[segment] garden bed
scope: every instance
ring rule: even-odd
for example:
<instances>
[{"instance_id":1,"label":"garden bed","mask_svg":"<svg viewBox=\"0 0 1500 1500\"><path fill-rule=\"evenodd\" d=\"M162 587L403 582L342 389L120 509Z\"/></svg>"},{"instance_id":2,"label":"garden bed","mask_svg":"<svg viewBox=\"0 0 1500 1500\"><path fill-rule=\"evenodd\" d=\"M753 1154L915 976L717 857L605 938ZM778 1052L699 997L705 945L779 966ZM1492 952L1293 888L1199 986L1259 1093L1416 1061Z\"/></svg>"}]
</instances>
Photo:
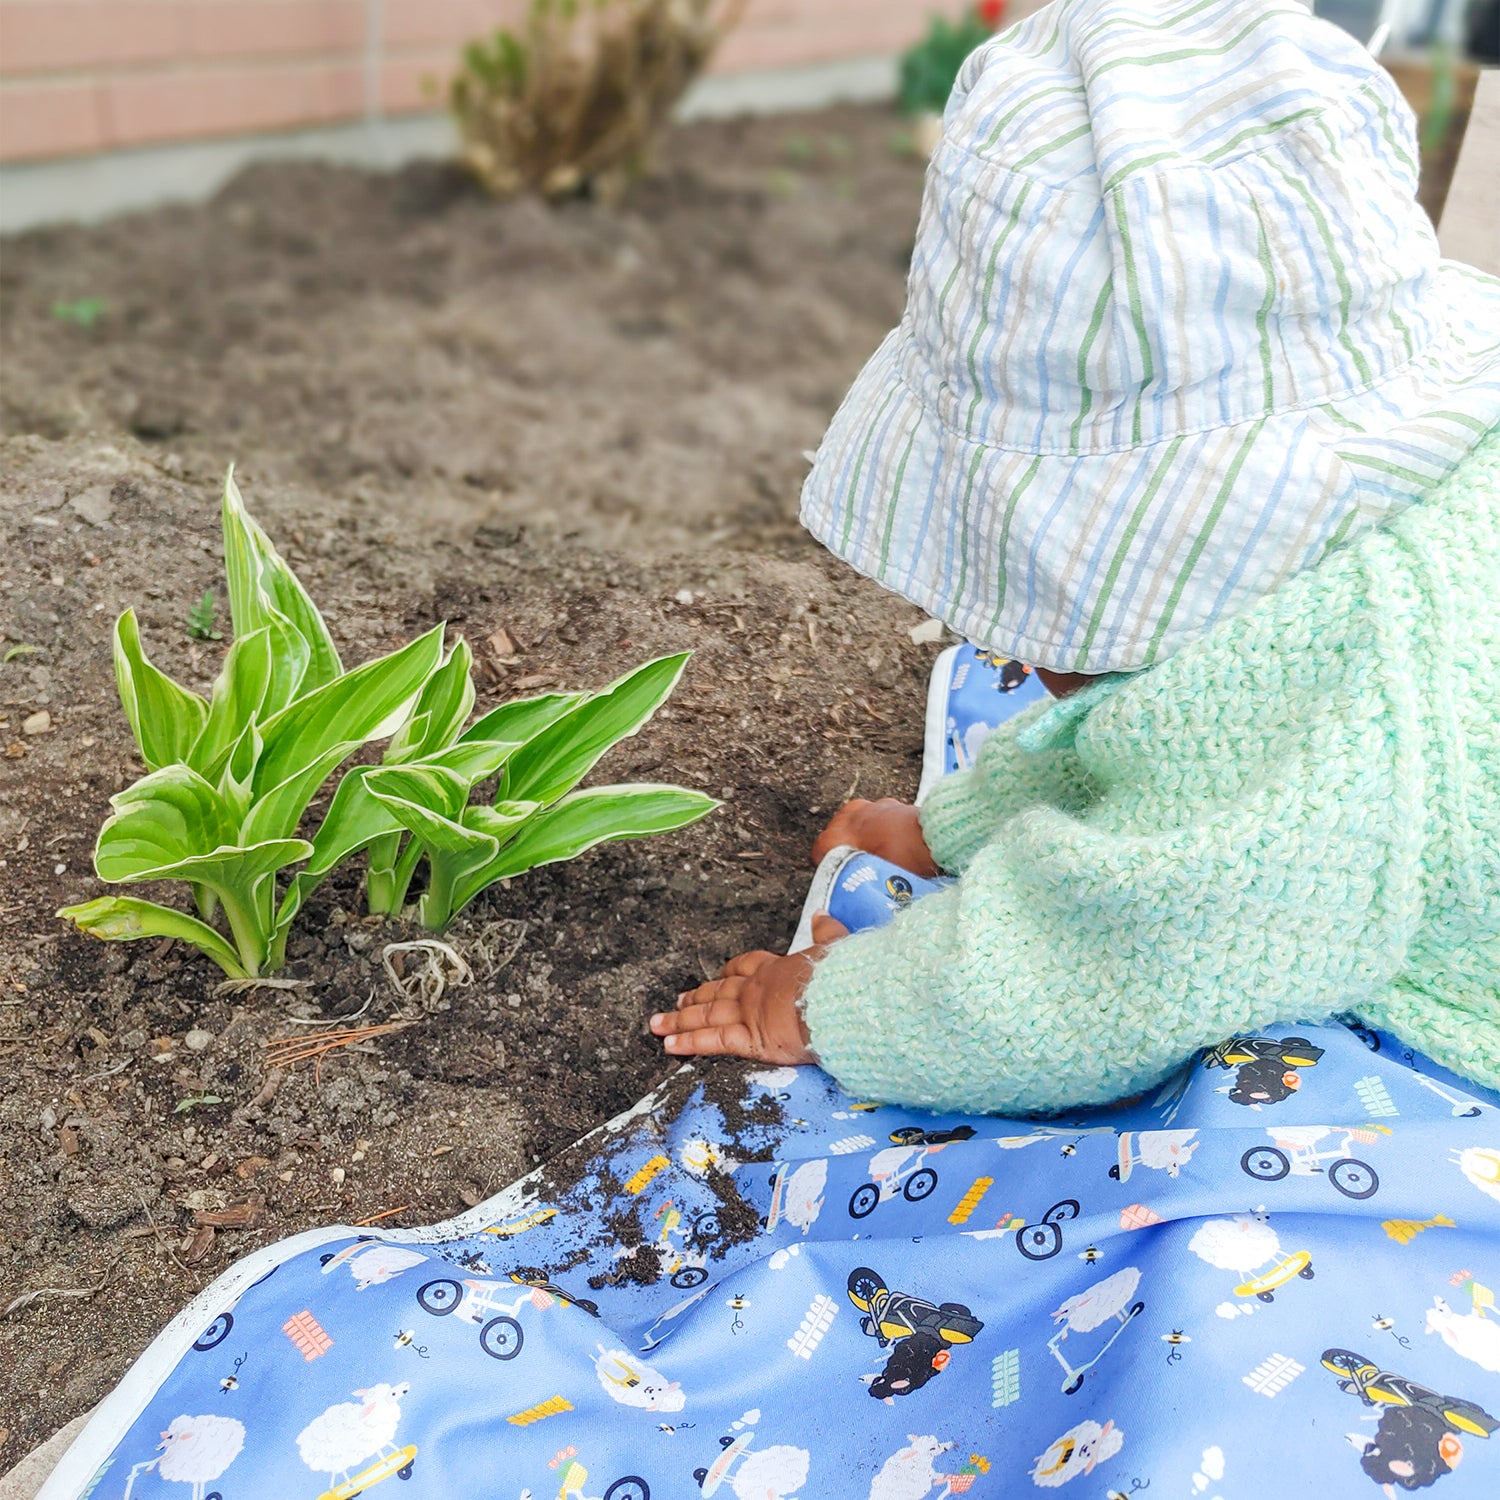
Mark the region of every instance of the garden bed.
<instances>
[{"instance_id":1,"label":"garden bed","mask_svg":"<svg viewBox=\"0 0 1500 1500\"><path fill-rule=\"evenodd\" d=\"M41 1296L0 1323L0 1469L108 1389L167 1317L243 1252L326 1221L416 1225L460 1212L639 1096L670 1070L643 1019L735 951L789 941L820 816L853 792L912 794L919 764L922 689L932 651L908 640L918 613L837 566L798 532L794 509L806 459L848 381L899 311L920 186L919 165L891 150L900 123L880 110L684 130L625 209L487 203L440 166L382 175L298 164L248 170L210 204L25 235L4 246L3 442L0 455L0 992L0 1309L25 1292L103 1286L90 1297ZM355 865L317 892L290 942L292 989L217 994L218 970L181 946L103 945L54 920L56 907L101 893L88 857L108 797L141 772L113 685L108 632L119 610L136 606L152 656L201 691L217 669L224 644L189 639L188 612L209 586L223 593L216 492L231 458L248 502L322 607L347 663L359 663L445 619L475 648L483 709L518 693L601 685L650 656L690 646L697 653L668 708L599 767L606 780L676 780L727 799L709 821L666 839L608 846L484 895L449 934L475 982L420 996L417 956L381 953L422 933L363 920ZM416 1023L310 1065L273 1069L265 1043L356 1012L359 1027L403 1015Z\"/></svg>"}]
</instances>

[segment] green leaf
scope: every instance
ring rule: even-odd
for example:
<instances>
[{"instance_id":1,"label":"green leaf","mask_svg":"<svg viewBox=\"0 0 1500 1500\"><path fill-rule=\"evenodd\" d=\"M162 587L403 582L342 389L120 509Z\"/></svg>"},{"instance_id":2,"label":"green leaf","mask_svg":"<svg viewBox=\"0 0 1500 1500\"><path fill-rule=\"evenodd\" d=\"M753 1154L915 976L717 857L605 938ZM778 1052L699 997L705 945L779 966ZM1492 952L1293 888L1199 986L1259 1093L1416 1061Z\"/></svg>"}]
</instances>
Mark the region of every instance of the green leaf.
<instances>
[{"instance_id":1,"label":"green leaf","mask_svg":"<svg viewBox=\"0 0 1500 1500\"><path fill-rule=\"evenodd\" d=\"M114 813L102 826L95 850L95 867L101 878L112 883L159 877L166 871L237 840L239 829L230 804L209 782L186 765L175 764L150 774L110 799Z\"/></svg>"},{"instance_id":2,"label":"green leaf","mask_svg":"<svg viewBox=\"0 0 1500 1500\"><path fill-rule=\"evenodd\" d=\"M306 694L260 727L264 742L252 783L254 802L243 829L247 840L287 836L295 829L317 789L336 766L375 733L387 719L418 692L440 660L443 627L439 626L391 655L366 664L311 694Z\"/></svg>"},{"instance_id":3,"label":"green leaf","mask_svg":"<svg viewBox=\"0 0 1500 1500\"><path fill-rule=\"evenodd\" d=\"M472 654L466 642L461 637L455 644L446 661L431 674L407 722L393 737L383 758L388 765L415 760L447 747L454 741L473 706L475 691L471 678Z\"/></svg>"},{"instance_id":4,"label":"green leaf","mask_svg":"<svg viewBox=\"0 0 1500 1500\"><path fill-rule=\"evenodd\" d=\"M314 836L307 864L293 877L279 907L276 920L278 932L285 929L323 879L348 857L382 837L403 831L399 820L368 793L364 780L375 767L359 766L351 768L341 779L328 810Z\"/></svg>"},{"instance_id":5,"label":"green leaf","mask_svg":"<svg viewBox=\"0 0 1500 1500\"><path fill-rule=\"evenodd\" d=\"M469 727L460 738L462 742L477 741L506 741L523 744L577 705L585 701L589 695L581 693L558 693L511 701L496 708Z\"/></svg>"},{"instance_id":6,"label":"green leaf","mask_svg":"<svg viewBox=\"0 0 1500 1500\"><path fill-rule=\"evenodd\" d=\"M211 1093L204 1092L186 1096L175 1105L172 1113L177 1114L184 1113L199 1107L215 1105L224 1102L221 1096Z\"/></svg>"},{"instance_id":7,"label":"green leaf","mask_svg":"<svg viewBox=\"0 0 1500 1500\"><path fill-rule=\"evenodd\" d=\"M468 783L457 774L430 767L382 767L365 777L366 790L386 809L427 846L453 855L490 857L499 846L491 835L464 827L461 820L469 790Z\"/></svg>"},{"instance_id":8,"label":"green leaf","mask_svg":"<svg viewBox=\"0 0 1500 1500\"><path fill-rule=\"evenodd\" d=\"M138 622L133 610L127 610L117 619L114 635L114 662L116 679L122 704L147 767L154 771L185 758L201 732L210 710L202 698L184 688L149 663L141 645Z\"/></svg>"},{"instance_id":9,"label":"green leaf","mask_svg":"<svg viewBox=\"0 0 1500 1500\"><path fill-rule=\"evenodd\" d=\"M681 653L654 660L630 673L604 691L575 706L529 740L507 764L504 791L506 798L551 803L575 786L614 744L635 734L673 690L691 653Z\"/></svg>"},{"instance_id":10,"label":"green leaf","mask_svg":"<svg viewBox=\"0 0 1500 1500\"><path fill-rule=\"evenodd\" d=\"M461 741L422 759L418 764L452 771L462 777L470 788L498 773L521 746L515 743L501 743L481 741Z\"/></svg>"},{"instance_id":11,"label":"green leaf","mask_svg":"<svg viewBox=\"0 0 1500 1500\"><path fill-rule=\"evenodd\" d=\"M268 625L237 638L229 649L213 687L206 722L185 760L208 779L215 781L247 728L261 714L274 672L273 659L272 627Z\"/></svg>"},{"instance_id":12,"label":"green leaf","mask_svg":"<svg viewBox=\"0 0 1500 1500\"><path fill-rule=\"evenodd\" d=\"M265 626L273 612L282 615L307 646L310 658L299 688L303 692L313 691L338 679L343 671L337 651L320 612L258 524L249 516L233 477L232 464L226 474L222 510L224 548L232 617L236 636Z\"/></svg>"},{"instance_id":13,"label":"green leaf","mask_svg":"<svg viewBox=\"0 0 1500 1500\"><path fill-rule=\"evenodd\" d=\"M233 947L213 928L189 915L148 901L130 897L106 896L81 904L60 909L57 916L74 922L82 931L104 940L121 941L168 937L180 940L196 948L219 965L229 978L243 979L248 976Z\"/></svg>"},{"instance_id":14,"label":"green leaf","mask_svg":"<svg viewBox=\"0 0 1500 1500\"><path fill-rule=\"evenodd\" d=\"M424 840L429 866L429 887L419 903L419 918L429 930L443 930L488 882L471 880L475 872L494 860L496 853L541 809L534 802L503 802L495 806L474 805L464 808L459 819L471 838L463 846L446 849Z\"/></svg>"},{"instance_id":15,"label":"green leaf","mask_svg":"<svg viewBox=\"0 0 1500 1500\"><path fill-rule=\"evenodd\" d=\"M454 907L458 911L488 885L503 878L511 878L537 866L567 860L605 841L669 832L696 822L720 805L716 799L685 788L653 784L625 784L577 791L531 818L519 833L502 847L496 858L456 883Z\"/></svg>"},{"instance_id":16,"label":"green leaf","mask_svg":"<svg viewBox=\"0 0 1500 1500\"><path fill-rule=\"evenodd\" d=\"M194 639L204 641L220 641L224 636L216 627L216 605L212 589L207 589L196 604L189 611L186 624L187 634Z\"/></svg>"}]
</instances>

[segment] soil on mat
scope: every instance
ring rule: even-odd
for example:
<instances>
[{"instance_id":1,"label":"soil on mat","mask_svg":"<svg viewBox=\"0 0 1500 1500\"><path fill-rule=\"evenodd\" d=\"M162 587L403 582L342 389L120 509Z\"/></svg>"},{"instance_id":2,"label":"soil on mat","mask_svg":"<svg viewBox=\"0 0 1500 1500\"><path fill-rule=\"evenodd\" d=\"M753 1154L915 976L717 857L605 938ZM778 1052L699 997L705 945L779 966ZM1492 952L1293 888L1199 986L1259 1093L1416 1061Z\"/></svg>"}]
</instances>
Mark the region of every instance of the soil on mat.
<instances>
[{"instance_id":1,"label":"soil on mat","mask_svg":"<svg viewBox=\"0 0 1500 1500\"><path fill-rule=\"evenodd\" d=\"M894 115L856 109L680 131L653 176L624 207L487 203L445 167L427 164L386 176L305 164L252 168L209 203L21 236L5 244L0 517L0 1307L39 1294L0 1320L0 1469L105 1393L168 1317L239 1255L299 1229L334 1222L418 1225L476 1203L657 1084L670 1070L644 1018L742 949L786 946L807 884L809 844L827 813L849 794L912 794L919 765L923 687L934 648L909 641L919 613L823 556L794 521L806 459L849 380L899 313L920 192L919 165L893 151ZM89 854L109 797L142 772L113 688L109 630L121 609L136 607L154 660L202 690L226 647L188 637L188 610L211 587L224 617L216 493L231 458L249 504L311 590L351 665L446 619L476 650L484 708L519 693L601 685L650 656L690 646L697 653L671 704L601 765L599 779L679 781L725 798L721 811L679 836L610 846L488 892L447 935L475 977L438 995L418 951L383 953L421 933L363 918L357 867L321 888L292 937L289 990L218 993L218 970L182 946L98 943L54 920L57 907L102 893ZM270 1067L265 1043L340 1017L362 1027L401 1015L416 1023L303 1066ZM104 303L91 327L57 314L89 298Z\"/></svg>"}]
</instances>

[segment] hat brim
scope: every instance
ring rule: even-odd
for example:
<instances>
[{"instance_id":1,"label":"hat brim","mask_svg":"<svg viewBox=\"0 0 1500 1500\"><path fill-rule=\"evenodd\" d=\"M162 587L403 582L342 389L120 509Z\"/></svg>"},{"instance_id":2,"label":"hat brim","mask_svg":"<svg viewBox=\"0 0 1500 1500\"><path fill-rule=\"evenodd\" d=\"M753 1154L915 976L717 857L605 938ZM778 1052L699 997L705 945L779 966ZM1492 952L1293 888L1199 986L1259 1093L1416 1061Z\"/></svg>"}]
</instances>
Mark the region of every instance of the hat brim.
<instances>
[{"instance_id":1,"label":"hat brim","mask_svg":"<svg viewBox=\"0 0 1500 1500\"><path fill-rule=\"evenodd\" d=\"M986 445L943 423L938 392L918 390L906 372L923 367L903 328L894 329L861 372L829 427L802 492L801 521L830 551L984 648L1058 671L1107 673L1147 667L1424 495L1500 422L1500 279L1444 261L1427 289L1439 336L1396 373L1341 400L1109 451L1065 452Z\"/></svg>"}]
</instances>

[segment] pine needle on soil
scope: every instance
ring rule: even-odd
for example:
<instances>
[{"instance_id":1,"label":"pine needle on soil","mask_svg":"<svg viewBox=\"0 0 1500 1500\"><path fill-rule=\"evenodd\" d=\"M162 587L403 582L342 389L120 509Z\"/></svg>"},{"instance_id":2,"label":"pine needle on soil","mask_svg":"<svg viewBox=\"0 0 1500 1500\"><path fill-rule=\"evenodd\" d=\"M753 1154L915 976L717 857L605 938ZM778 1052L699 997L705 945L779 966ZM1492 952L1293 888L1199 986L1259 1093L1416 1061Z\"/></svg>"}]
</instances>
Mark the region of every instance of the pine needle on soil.
<instances>
[{"instance_id":1,"label":"pine needle on soil","mask_svg":"<svg viewBox=\"0 0 1500 1500\"><path fill-rule=\"evenodd\" d=\"M265 1044L267 1060L274 1068L288 1068L299 1062L314 1061L315 1083L320 1081L321 1062L326 1055L335 1051L360 1045L380 1036L399 1031L417 1023L412 1019L399 1019L389 1022L322 1032L315 1035L293 1035L270 1039Z\"/></svg>"}]
</instances>

